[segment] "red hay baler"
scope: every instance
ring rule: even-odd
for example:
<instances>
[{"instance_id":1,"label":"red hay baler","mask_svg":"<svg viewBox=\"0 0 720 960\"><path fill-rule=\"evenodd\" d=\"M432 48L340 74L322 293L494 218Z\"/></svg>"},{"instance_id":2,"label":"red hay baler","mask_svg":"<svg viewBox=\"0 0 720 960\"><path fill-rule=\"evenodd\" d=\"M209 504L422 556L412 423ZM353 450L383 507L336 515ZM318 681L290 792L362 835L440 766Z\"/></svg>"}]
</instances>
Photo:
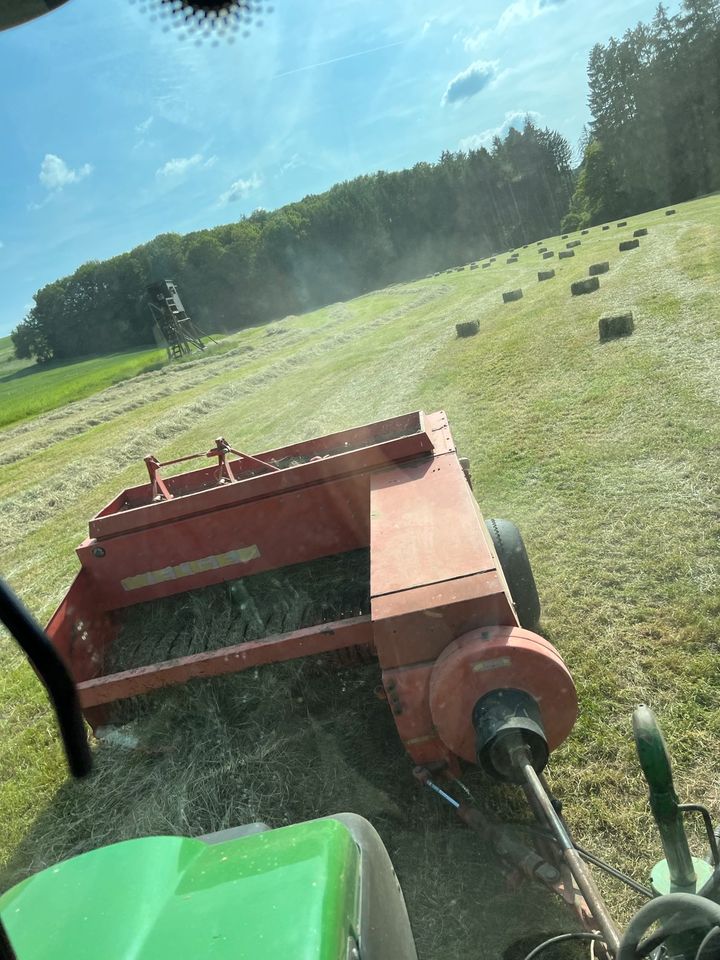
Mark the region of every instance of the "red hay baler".
<instances>
[{"instance_id":1,"label":"red hay baler","mask_svg":"<svg viewBox=\"0 0 720 960\"><path fill-rule=\"evenodd\" d=\"M459 758L475 763L493 744L478 745L473 714L483 697L505 690L525 692L537 706L550 751L566 738L577 716L577 699L570 674L553 646L526 626L535 626L540 611L522 542L511 524L484 520L472 492L469 476L456 451L445 412L412 413L251 456L233 449L221 438L209 452L162 463L147 456L148 483L124 490L89 522L89 536L77 549L82 568L46 629L76 679L85 716L94 728L106 722L110 703L193 679L237 672L259 665L349 649L378 657L382 684L401 739L416 765L457 770ZM106 672L124 608L215 584L358 549L370 548L370 613L117 672ZM211 466L169 476L162 469L202 455L217 461Z\"/></svg>"}]
</instances>

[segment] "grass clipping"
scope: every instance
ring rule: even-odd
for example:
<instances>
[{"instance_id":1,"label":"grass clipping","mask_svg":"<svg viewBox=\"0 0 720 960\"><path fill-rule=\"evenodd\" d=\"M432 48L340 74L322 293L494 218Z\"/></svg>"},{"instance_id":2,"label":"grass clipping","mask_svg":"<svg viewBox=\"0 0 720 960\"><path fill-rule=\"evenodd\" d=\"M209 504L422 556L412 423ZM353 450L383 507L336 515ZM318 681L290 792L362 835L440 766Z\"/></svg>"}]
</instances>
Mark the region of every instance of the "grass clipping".
<instances>
[{"instance_id":1,"label":"grass clipping","mask_svg":"<svg viewBox=\"0 0 720 960\"><path fill-rule=\"evenodd\" d=\"M504 870L484 837L471 834L452 812L416 784L389 709L374 693L381 676L376 662L348 668L315 656L214 679L194 681L117 705L123 738L109 738L95 749L95 771L85 782L66 782L26 836L0 882L0 889L60 860L117 841L147 835L199 835L259 819L274 827L348 810L366 816L379 831L389 851L403 887L421 960L445 960L450 936L455 956L476 956L480 942L485 956L519 958L546 933L573 928L573 920L549 892L535 886L524 904L522 927L517 920L518 891L507 886ZM367 611L369 603L369 552L355 552L249 578L130 609L115 651L116 669L222 645ZM464 783L493 808L524 817L523 797L491 783L473 769Z\"/></svg>"}]
</instances>

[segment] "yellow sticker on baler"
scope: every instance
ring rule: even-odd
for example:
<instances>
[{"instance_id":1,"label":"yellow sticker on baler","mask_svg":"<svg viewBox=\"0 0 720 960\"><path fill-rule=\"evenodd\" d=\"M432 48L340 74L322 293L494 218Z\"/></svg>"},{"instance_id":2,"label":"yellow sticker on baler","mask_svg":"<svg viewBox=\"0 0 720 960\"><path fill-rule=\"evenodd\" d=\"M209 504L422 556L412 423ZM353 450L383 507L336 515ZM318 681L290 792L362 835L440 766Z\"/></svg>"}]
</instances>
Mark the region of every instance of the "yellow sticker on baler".
<instances>
[{"instance_id":1,"label":"yellow sticker on baler","mask_svg":"<svg viewBox=\"0 0 720 960\"><path fill-rule=\"evenodd\" d=\"M253 545L237 549L221 554L198 559L132 576L121 580L121 585L125 591L130 591L220 568L239 563L246 563L261 556L257 545Z\"/></svg>"}]
</instances>

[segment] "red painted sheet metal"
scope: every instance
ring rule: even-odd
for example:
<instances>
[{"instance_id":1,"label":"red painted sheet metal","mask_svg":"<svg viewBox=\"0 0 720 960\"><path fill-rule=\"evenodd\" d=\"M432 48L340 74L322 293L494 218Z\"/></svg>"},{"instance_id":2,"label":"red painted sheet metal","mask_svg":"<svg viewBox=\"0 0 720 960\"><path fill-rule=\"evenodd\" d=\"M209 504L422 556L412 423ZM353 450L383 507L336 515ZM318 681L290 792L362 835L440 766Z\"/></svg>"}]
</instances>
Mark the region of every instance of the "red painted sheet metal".
<instances>
[{"instance_id":1,"label":"red painted sheet metal","mask_svg":"<svg viewBox=\"0 0 720 960\"><path fill-rule=\"evenodd\" d=\"M538 703L550 749L554 749L567 738L577 717L577 697L571 674L555 649L547 640L532 632L516 627L491 627L473 631L460 637L443 652L432 669L429 703L434 725L443 741L452 751L470 762L475 762L475 733L471 720L473 708L480 697L492 690L508 687L519 689L531 694Z\"/></svg>"},{"instance_id":2,"label":"red painted sheet metal","mask_svg":"<svg viewBox=\"0 0 720 960\"><path fill-rule=\"evenodd\" d=\"M90 572L96 591L96 602L101 609L111 610L272 569L308 561L366 546L369 542L368 476L361 475L211 512L200 518L179 519L163 525L162 530L147 534L129 533L102 542L103 556L95 556L99 546L91 540L77 548L82 564ZM232 555L237 550L244 558L232 563ZM137 585L136 580L147 576L147 585Z\"/></svg>"},{"instance_id":3,"label":"red painted sheet metal","mask_svg":"<svg viewBox=\"0 0 720 960\"><path fill-rule=\"evenodd\" d=\"M96 591L89 572L81 569L47 626L46 631L53 645L63 658L75 681L84 681L98 676L102 671L105 652L113 641L117 631L115 619L98 608Z\"/></svg>"},{"instance_id":4,"label":"red painted sheet metal","mask_svg":"<svg viewBox=\"0 0 720 960\"><path fill-rule=\"evenodd\" d=\"M387 668L427 661L436 657L458 636L474 628L490 624L517 625L515 614L497 572L493 571L442 583L435 584L371 599L371 612L374 624L376 649L381 666Z\"/></svg>"},{"instance_id":5,"label":"red painted sheet metal","mask_svg":"<svg viewBox=\"0 0 720 960\"><path fill-rule=\"evenodd\" d=\"M431 460L400 465L371 476L370 498L372 567L371 574L371 595L375 597L416 587L494 570L496 565L482 529L482 520L457 457L450 454L435 457Z\"/></svg>"},{"instance_id":6,"label":"red painted sheet metal","mask_svg":"<svg viewBox=\"0 0 720 960\"><path fill-rule=\"evenodd\" d=\"M389 463L401 461L432 453L433 441L425 428L424 414L417 413L352 430L257 455L262 459L311 454L323 457L323 449L333 449L344 443L360 442L365 432L369 437L380 435L397 421L404 422L412 433L375 444L284 469L231 483L217 485L215 479L217 468L208 468L165 478L170 492L177 495L175 499L150 504L151 486L146 484L125 491L102 510L89 524L89 537L98 539L133 530L144 530L177 518L201 514L249 500L254 500L344 476L385 467ZM233 470L238 461L229 461Z\"/></svg>"},{"instance_id":7,"label":"red painted sheet metal","mask_svg":"<svg viewBox=\"0 0 720 960\"><path fill-rule=\"evenodd\" d=\"M424 765L444 762L451 759L452 753L442 741L436 732L429 706L430 682L434 661L413 666L387 670L383 670L383 684L399 735L408 753L416 764Z\"/></svg>"},{"instance_id":8,"label":"red painted sheet metal","mask_svg":"<svg viewBox=\"0 0 720 960\"><path fill-rule=\"evenodd\" d=\"M80 705L85 709L135 696L200 677L204 678L239 672L261 665L279 662L355 646L372 646L372 629L370 618L365 616L303 629L269 638L230 646L217 650L176 659L87 681L79 684Z\"/></svg>"}]
</instances>

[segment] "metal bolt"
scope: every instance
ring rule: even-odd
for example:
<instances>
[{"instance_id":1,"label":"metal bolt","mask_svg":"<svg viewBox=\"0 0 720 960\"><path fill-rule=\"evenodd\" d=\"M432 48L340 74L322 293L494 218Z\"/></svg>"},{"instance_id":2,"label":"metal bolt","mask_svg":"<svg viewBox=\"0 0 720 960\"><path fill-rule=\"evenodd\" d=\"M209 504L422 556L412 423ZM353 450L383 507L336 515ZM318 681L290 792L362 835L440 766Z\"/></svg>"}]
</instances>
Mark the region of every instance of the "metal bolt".
<instances>
[{"instance_id":1,"label":"metal bolt","mask_svg":"<svg viewBox=\"0 0 720 960\"><path fill-rule=\"evenodd\" d=\"M94 556L100 558L104 557L106 553L105 549L99 546L93 548L92 552Z\"/></svg>"}]
</instances>

